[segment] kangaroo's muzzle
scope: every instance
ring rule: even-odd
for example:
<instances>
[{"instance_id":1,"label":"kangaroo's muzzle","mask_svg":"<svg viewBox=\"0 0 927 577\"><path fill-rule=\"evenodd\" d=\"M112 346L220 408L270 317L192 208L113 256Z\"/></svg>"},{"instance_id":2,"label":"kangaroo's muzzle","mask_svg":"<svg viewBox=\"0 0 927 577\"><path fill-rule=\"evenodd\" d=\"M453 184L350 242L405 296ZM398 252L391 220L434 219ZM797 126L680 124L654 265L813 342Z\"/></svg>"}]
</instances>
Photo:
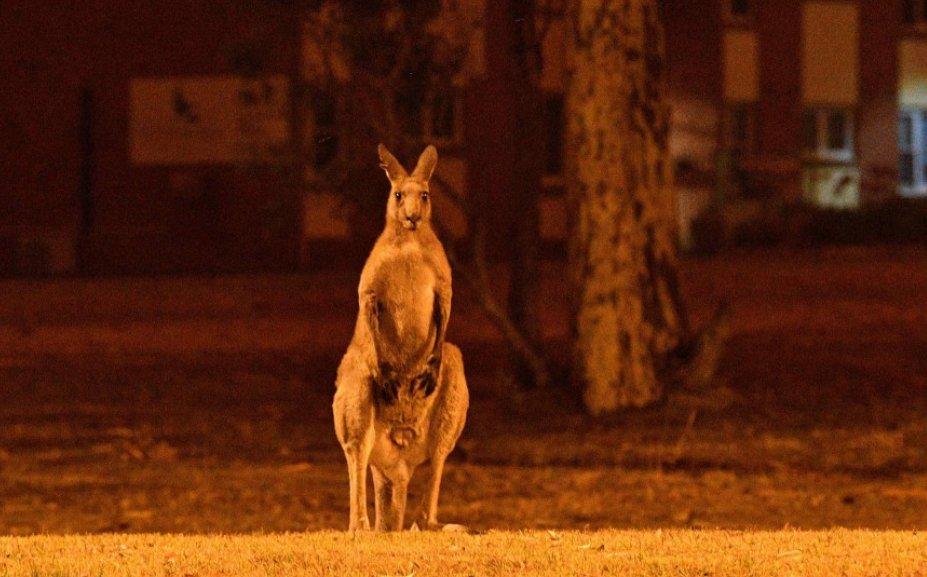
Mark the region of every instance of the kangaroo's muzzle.
<instances>
[{"instance_id":1,"label":"kangaroo's muzzle","mask_svg":"<svg viewBox=\"0 0 927 577\"><path fill-rule=\"evenodd\" d=\"M407 215L402 225L407 229L412 230L416 230L418 226L422 216L415 214L417 215Z\"/></svg>"}]
</instances>

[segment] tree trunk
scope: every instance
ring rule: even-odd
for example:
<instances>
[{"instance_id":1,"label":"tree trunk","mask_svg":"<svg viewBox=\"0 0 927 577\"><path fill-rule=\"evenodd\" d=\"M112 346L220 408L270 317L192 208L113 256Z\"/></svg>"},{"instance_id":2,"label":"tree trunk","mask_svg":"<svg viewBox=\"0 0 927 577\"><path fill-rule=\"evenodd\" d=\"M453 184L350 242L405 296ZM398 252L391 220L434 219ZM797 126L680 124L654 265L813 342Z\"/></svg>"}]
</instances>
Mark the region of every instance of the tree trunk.
<instances>
[{"instance_id":1,"label":"tree trunk","mask_svg":"<svg viewBox=\"0 0 927 577\"><path fill-rule=\"evenodd\" d=\"M667 148L668 110L663 97L664 45L657 0L575 0L571 15L572 43L572 72L567 95L567 117L570 158L569 189L570 214L574 219L570 241L571 279L574 283L574 377L582 388L586 408L595 415L625 407L641 407L659 400L673 353L688 332L678 293L675 233L675 206Z\"/></svg>"}]
</instances>

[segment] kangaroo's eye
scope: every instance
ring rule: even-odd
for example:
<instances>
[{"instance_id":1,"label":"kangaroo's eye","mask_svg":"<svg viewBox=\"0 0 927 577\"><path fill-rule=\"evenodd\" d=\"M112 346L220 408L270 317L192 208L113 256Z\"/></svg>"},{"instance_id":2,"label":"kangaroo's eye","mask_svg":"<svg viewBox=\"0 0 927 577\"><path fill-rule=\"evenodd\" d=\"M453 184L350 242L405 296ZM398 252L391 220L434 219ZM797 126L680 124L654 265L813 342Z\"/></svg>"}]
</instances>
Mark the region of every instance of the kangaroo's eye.
<instances>
[{"instance_id":1,"label":"kangaroo's eye","mask_svg":"<svg viewBox=\"0 0 927 577\"><path fill-rule=\"evenodd\" d=\"M423 202L427 202L429 199L429 193L425 192L422 192L421 195L421 199Z\"/></svg>"},{"instance_id":2,"label":"kangaroo's eye","mask_svg":"<svg viewBox=\"0 0 927 577\"><path fill-rule=\"evenodd\" d=\"M398 191L394 193L394 196L397 201L402 199L402 195L400 191L399 193Z\"/></svg>"}]
</instances>

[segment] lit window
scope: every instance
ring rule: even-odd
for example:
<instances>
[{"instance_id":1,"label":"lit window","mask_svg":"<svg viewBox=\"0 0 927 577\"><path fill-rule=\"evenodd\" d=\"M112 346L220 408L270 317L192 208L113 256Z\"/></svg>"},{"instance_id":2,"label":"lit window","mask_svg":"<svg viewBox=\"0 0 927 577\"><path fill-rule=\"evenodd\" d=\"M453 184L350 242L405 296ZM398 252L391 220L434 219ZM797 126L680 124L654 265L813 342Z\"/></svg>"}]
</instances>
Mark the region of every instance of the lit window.
<instances>
[{"instance_id":1,"label":"lit window","mask_svg":"<svg viewBox=\"0 0 927 577\"><path fill-rule=\"evenodd\" d=\"M544 111L545 145L544 156L545 160L544 171L546 176L562 176L564 165L564 99L562 94L556 93L550 93L545 96Z\"/></svg>"},{"instance_id":2,"label":"lit window","mask_svg":"<svg viewBox=\"0 0 927 577\"><path fill-rule=\"evenodd\" d=\"M853 119L852 112L846 109L828 108L813 108L805 110L802 116L802 131L803 149L805 153L819 160L836 161L852 161L854 155L853 134Z\"/></svg>"},{"instance_id":3,"label":"lit window","mask_svg":"<svg viewBox=\"0 0 927 577\"><path fill-rule=\"evenodd\" d=\"M915 108L906 108L901 111L899 121L899 175L902 191L915 194L927 194L927 109Z\"/></svg>"},{"instance_id":4,"label":"lit window","mask_svg":"<svg viewBox=\"0 0 927 577\"><path fill-rule=\"evenodd\" d=\"M827 135L827 145L826 149L829 151L842 151L848 149L849 143L846 115L841 111L829 111L827 115L826 125Z\"/></svg>"}]
</instances>

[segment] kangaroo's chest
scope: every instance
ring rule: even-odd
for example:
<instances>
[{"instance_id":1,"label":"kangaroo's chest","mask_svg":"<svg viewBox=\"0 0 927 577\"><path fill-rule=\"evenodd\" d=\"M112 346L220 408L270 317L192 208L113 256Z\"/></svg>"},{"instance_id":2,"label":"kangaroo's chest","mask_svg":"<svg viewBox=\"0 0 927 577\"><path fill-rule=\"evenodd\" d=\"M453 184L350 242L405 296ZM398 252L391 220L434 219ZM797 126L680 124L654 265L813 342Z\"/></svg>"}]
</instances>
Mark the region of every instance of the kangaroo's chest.
<instances>
[{"instance_id":1,"label":"kangaroo's chest","mask_svg":"<svg viewBox=\"0 0 927 577\"><path fill-rule=\"evenodd\" d=\"M380 307L380 323L382 334L394 352L406 359L421 355L433 340L432 324L434 316L436 277L434 269L424 256L418 246L395 248L385 254L373 275L372 282Z\"/></svg>"}]
</instances>

